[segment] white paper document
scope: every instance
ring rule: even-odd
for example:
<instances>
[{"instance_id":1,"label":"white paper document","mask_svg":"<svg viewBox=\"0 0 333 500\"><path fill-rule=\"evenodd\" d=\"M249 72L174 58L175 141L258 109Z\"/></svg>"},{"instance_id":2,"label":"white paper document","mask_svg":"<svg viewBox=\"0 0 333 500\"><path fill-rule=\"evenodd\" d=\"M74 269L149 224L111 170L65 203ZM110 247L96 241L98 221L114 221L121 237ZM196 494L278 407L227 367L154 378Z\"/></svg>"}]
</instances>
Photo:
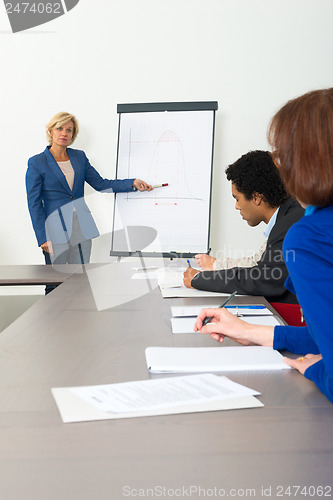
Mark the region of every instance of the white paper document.
<instances>
[{"instance_id":1,"label":"white paper document","mask_svg":"<svg viewBox=\"0 0 333 500\"><path fill-rule=\"evenodd\" d=\"M148 370L152 373L186 373L215 372L259 370L275 370L290 369L290 367L283 362L283 356L277 351L270 347L256 346L237 346L235 347L223 346L217 347L182 347L178 348L174 347L148 347L145 352Z\"/></svg>"},{"instance_id":2,"label":"white paper document","mask_svg":"<svg viewBox=\"0 0 333 500\"><path fill-rule=\"evenodd\" d=\"M271 315L267 315L267 316L263 315L253 316L249 315L247 316L240 316L240 319L250 324L260 325L267 326L276 326L284 324L277 319L273 314Z\"/></svg>"},{"instance_id":3,"label":"white paper document","mask_svg":"<svg viewBox=\"0 0 333 500\"><path fill-rule=\"evenodd\" d=\"M171 304L171 312L173 317L190 316L196 317L203 308L214 308L218 307L223 300L219 299L219 301L215 300L210 304L203 303L187 304L177 304L175 303ZM240 306L232 305L230 306L226 305L225 307L229 312L242 318L248 316L262 316L273 315L273 312L269 310L269 309L262 305L238 305Z\"/></svg>"},{"instance_id":4,"label":"white paper document","mask_svg":"<svg viewBox=\"0 0 333 500\"><path fill-rule=\"evenodd\" d=\"M147 280L154 280L158 281L158 271L156 270L141 270L132 275L131 279L137 280L138 279L142 280L146 279Z\"/></svg>"},{"instance_id":5,"label":"white paper document","mask_svg":"<svg viewBox=\"0 0 333 500\"><path fill-rule=\"evenodd\" d=\"M193 328L196 318L196 317L191 316L189 317L181 317L171 318L171 321L172 333L177 334L194 333L198 334L198 332L194 332Z\"/></svg>"},{"instance_id":6,"label":"white paper document","mask_svg":"<svg viewBox=\"0 0 333 500\"><path fill-rule=\"evenodd\" d=\"M156 379L96 386L71 388L72 392L86 401L94 405L102 411L115 413L134 412L142 410L151 410L181 406L189 404L202 403L243 396L259 395L258 392L238 384L226 378L211 374L197 375Z\"/></svg>"},{"instance_id":7,"label":"white paper document","mask_svg":"<svg viewBox=\"0 0 333 500\"><path fill-rule=\"evenodd\" d=\"M158 268L147 267L147 268L136 269L137 272L133 275L131 279L157 279L160 289L166 288L183 287L183 273L186 268L176 267L170 269L162 267Z\"/></svg>"},{"instance_id":8,"label":"white paper document","mask_svg":"<svg viewBox=\"0 0 333 500\"><path fill-rule=\"evenodd\" d=\"M223 301L223 297L227 298L231 294L226 294L214 292L204 291L186 287L183 285L179 287L169 288L161 288L161 291L163 298L187 297L221 297Z\"/></svg>"},{"instance_id":9,"label":"white paper document","mask_svg":"<svg viewBox=\"0 0 333 500\"><path fill-rule=\"evenodd\" d=\"M158 283L161 290L165 289L183 287L183 273L185 270L185 268L180 268L176 270L174 270L162 269L158 271Z\"/></svg>"},{"instance_id":10,"label":"white paper document","mask_svg":"<svg viewBox=\"0 0 333 500\"><path fill-rule=\"evenodd\" d=\"M171 319L172 333L176 334L195 333L193 329L194 324L196 320L196 316L181 316L177 317L172 317ZM280 325L281 324L275 316L271 315L265 316L246 316L239 318L247 323L259 325L272 326Z\"/></svg>"},{"instance_id":11,"label":"white paper document","mask_svg":"<svg viewBox=\"0 0 333 500\"><path fill-rule=\"evenodd\" d=\"M229 397L221 397L215 400L207 400L203 402L198 401L192 404L187 403L167 407L150 409L144 409L119 413L107 411L103 411L90 401L76 394L73 390L75 388L53 388L52 393L56 403L63 422L68 423L115 419L157 416L213 411L250 408L256 408L264 406L262 402L252 395L243 395L243 386L235 387L239 384L235 384L232 388L226 385L224 391L230 390ZM250 391L251 394L257 394L256 392L244 387L245 392Z\"/></svg>"},{"instance_id":12,"label":"white paper document","mask_svg":"<svg viewBox=\"0 0 333 500\"><path fill-rule=\"evenodd\" d=\"M142 267L144 266L139 266L137 267L133 267L131 268L135 271L145 271L156 270L159 268L156 266L148 266Z\"/></svg>"}]
</instances>

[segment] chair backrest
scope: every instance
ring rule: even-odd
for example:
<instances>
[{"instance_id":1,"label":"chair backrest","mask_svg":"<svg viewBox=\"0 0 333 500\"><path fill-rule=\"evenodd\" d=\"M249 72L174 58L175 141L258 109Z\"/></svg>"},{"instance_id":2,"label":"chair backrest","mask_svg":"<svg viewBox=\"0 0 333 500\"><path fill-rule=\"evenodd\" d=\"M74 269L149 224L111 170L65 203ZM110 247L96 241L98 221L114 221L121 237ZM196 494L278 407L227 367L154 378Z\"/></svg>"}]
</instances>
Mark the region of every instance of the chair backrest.
<instances>
[{"instance_id":1,"label":"chair backrest","mask_svg":"<svg viewBox=\"0 0 333 500\"><path fill-rule=\"evenodd\" d=\"M271 302L272 306L276 311L286 322L290 326L306 326L306 322L305 322L301 308L299 304L293 304L281 303Z\"/></svg>"}]
</instances>

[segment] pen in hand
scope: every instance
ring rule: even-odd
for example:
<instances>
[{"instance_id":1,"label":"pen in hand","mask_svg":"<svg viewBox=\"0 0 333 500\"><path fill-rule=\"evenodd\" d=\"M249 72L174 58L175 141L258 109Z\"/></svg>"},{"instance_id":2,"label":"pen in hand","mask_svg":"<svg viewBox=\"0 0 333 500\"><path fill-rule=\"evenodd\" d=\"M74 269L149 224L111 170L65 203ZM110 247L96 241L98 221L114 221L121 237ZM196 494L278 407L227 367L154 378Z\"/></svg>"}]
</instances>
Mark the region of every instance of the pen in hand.
<instances>
[{"instance_id":1,"label":"pen in hand","mask_svg":"<svg viewBox=\"0 0 333 500\"><path fill-rule=\"evenodd\" d=\"M161 184L153 185L152 188L154 189L168 186L168 183L163 183L165 184Z\"/></svg>"},{"instance_id":2,"label":"pen in hand","mask_svg":"<svg viewBox=\"0 0 333 500\"><path fill-rule=\"evenodd\" d=\"M189 259L187 259L188 268L189 266L191 268L192 267Z\"/></svg>"},{"instance_id":3,"label":"pen in hand","mask_svg":"<svg viewBox=\"0 0 333 500\"><path fill-rule=\"evenodd\" d=\"M223 308L237 293L237 291L234 291L219 307L219 308ZM214 317L206 317L203 321L202 326L204 326L208 324L213 318Z\"/></svg>"}]
</instances>

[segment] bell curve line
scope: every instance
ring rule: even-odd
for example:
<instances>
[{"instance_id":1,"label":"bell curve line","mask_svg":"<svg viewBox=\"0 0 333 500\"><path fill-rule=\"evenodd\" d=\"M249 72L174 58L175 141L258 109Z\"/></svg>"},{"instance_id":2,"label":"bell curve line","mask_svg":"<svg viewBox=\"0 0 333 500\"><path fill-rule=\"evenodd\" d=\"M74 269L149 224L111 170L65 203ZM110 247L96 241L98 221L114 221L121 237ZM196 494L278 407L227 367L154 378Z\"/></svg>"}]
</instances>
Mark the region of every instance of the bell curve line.
<instances>
[{"instance_id":1,"label":"bell curve line","mask_svg":"<svg viewBox=\"0 0 333 500\"><path fill-rule=\"evenodd\" d=\"M147 174L148 179L151 172L154 167L154 161L157 154L158 148L161 143L166 142L171 142L178 143L180 147L182 160L184 180L186 189L190 196L189 198L186 197L170 198L169 199L191 199L199 201L203 201L205 199L194 196L189 187L186 174L184 153L182 144L177 134L170 130L167 130L162 133L157 141L151 162L151 164ZM130 128L129 137L128 165L128 176L130 176L131 153L132 135L132 128ZM175 136L177 140L167 141L162 141L161 139L168 131L174 138ZM158 200L163 200L167 199L166 197L154 197ZM127 200L131 199L129 196L130 193L128 193ZM137 141L140 142L152 142L150 141ZM135 198L136 200L141 199L136 196Z\"/></svg>"},{"instance_id":2,"label":"bell curve line","mask_svg":"<svg viewBox=\"0 0 333 500\"><path fill-rule=\"evenodd\" d=\"M198 197L194 196L189 187L186 175L185 161L183 147L182 143L179 137L176 133L171 130L167 130L162 133L159 138L155 147L155 152L154 150L153 158L151 162L151 166L149 171L148 172L148 177L153 167L153 163L156 156L159 145L164 142L171 142L178 143L180 147L181 153L181 157L183 169L183 173L185 182L185 186L187 191L190 195L190 198L180 197L177 199L192 199L200 201L203 201L203 199ZM175 137L176 139L177 140L166 141L162 141L161 138L167 133L171 134L171 137ZM163 197L157 197L154 199L166 199Z\"/></svg>"}]
</instances>

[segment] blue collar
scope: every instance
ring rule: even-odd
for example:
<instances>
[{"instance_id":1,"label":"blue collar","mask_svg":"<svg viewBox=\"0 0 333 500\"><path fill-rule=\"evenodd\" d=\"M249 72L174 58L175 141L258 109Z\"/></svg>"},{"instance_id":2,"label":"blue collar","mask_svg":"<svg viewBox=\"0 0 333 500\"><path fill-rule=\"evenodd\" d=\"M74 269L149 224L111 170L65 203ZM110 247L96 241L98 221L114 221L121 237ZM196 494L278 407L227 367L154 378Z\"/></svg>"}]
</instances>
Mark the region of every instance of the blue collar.
<instances>
[{"instance_id":1,"label":"blue collar","mask_svg":"<svg viewBox=\"0 0 333 500\"><path fill-rule=\"evenodd\" d=\"M315 206L308 205L305 210L305 214L304 214L305 216L312 215L317 209L317 207Z\"/></svg>"},{"instance_id":2,"label":"blue collar","mask_svg":"<svg viewBox=\"0 0 333 500\"><path fill-rule=\"evenodd\" d=\"M277 215L280 207L279 206L272 216L266 227L266 228L264 232L265 237L268 238L271 231L276 222Z\"/></svg>"}]
</instances>

